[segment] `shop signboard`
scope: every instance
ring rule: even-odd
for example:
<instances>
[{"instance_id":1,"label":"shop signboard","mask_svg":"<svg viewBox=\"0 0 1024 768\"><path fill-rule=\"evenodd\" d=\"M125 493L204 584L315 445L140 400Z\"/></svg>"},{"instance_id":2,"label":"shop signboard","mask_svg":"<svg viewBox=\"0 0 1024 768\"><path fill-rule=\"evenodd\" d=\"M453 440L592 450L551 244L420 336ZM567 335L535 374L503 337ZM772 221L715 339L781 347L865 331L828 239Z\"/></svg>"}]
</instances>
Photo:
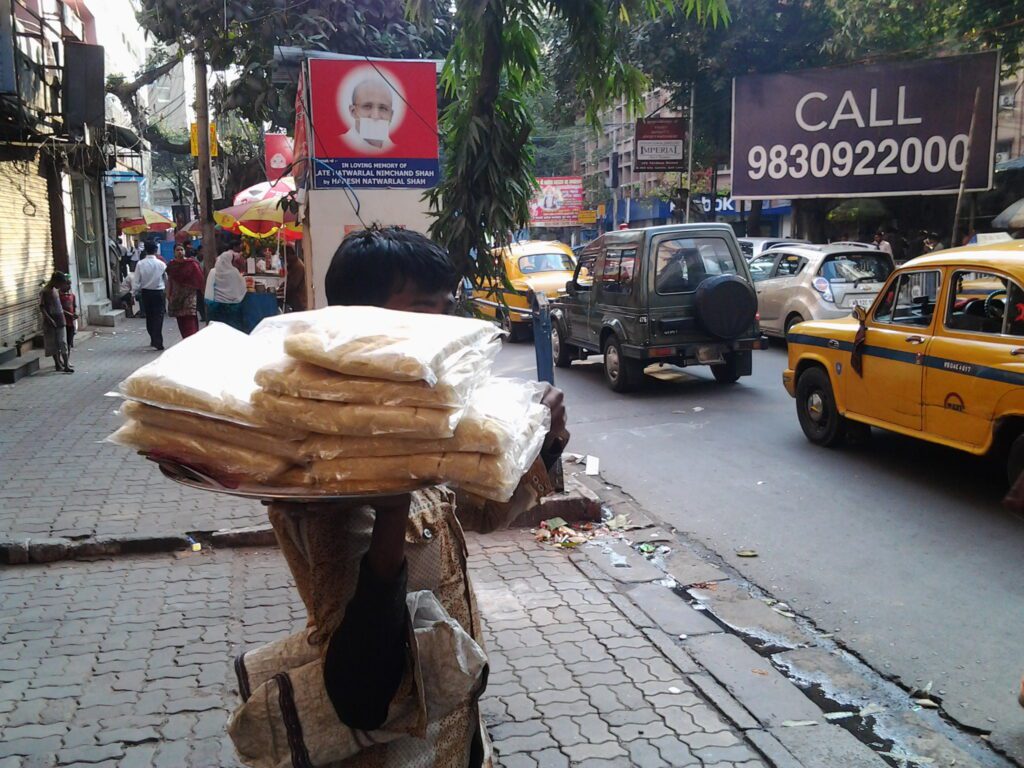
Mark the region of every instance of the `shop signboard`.
<instances>
[{"instance_id":1,"label":"shop signboard","mask_svg":"<svg viewBox=\"0 0 1024 768\"><path fill-rule=\"evenodd\" d=\"M636 120L634 147L634 170L638 172L681 172L686 170L685 144L686 134L685 120L681 118L649 118Z\"/></svg>"},{"instance_id":2,"label":"shop signboard","mask_svg":"<svg viewBox=\"0 0 1024 768\"><path fill-rule=\"evenodd\" d=\"M583 225L592 225L597 223L598 214L597 210L591 209L589 210L581 210L578 216L578 224Z\"/></svg>"},{"instance_id":3,"label":"shop signboard","mask_svg":"<svg viewBox=\"0 0 1024 768\"><path fill-rule=\"evenodd\" d=\"M313 188L318 189L420 189L436 186L439 176L437 118L437 69L434 61L414 61L351 59L314 59L309 60L310 153L313 159Z\"/></svg>"},{"instance_id":4,"label":"shop signboard","mask_svg":"<svg viewBox=\"0 0 1024 768\"><path fill-rule=\"evenodd\" d=\"M995 51L938 59L739 77L733 83L732 193L738 199L871 196L957 193L964 170L967 191L991 189L999 57Z\"/></svg>"},{"instance_id":5,"label":"shop signboard","mask_svg":"<svg viewBox=\"0 0 1024 768\"><path fill-rule=\"evenodd\" d=\"M543 227L569 227L578 226L583 200L583 179L578 176L565 176L561 177L537 177L538 191L530 203L531 225Z\"/></svg>"}]
</instances>

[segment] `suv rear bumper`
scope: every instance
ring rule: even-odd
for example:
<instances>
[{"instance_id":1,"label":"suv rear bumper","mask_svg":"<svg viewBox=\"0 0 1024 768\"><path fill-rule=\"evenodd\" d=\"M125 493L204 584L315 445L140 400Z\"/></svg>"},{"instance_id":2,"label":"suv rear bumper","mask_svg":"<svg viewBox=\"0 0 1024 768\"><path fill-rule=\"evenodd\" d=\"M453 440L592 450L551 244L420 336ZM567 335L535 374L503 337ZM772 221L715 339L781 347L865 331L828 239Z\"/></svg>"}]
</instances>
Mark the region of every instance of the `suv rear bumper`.
<instances>
[{"instance_id":1,"label":"suv rear bumper","mask_svg":"<svg viewBox=\"0 0 1024 768\"><path fill-rule=\"evenodd\" d=\"M698 357L713 354L721 355L732 352L746 352L767 349L769 344L768 337L762 334L755 338L748 338L729 341L691 342L673 345L643 346L623 344L621 348L624 356L649 362L671 362L678 365L687 365L702 364Z\"/></svg>"}]
</instances>

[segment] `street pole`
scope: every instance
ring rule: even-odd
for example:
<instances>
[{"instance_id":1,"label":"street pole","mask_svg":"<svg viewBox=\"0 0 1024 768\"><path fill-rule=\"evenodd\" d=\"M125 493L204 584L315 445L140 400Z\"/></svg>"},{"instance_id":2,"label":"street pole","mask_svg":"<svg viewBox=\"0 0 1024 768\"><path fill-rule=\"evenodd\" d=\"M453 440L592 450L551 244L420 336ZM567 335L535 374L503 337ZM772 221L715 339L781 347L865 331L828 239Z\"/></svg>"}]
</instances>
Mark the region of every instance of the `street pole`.
<instances>
[{"instance_id":1,"label":"street pole","mask_svg":"<svg viewBox=\"0 0 1024 768\"><path fill-rule=\"evenodd\" d=\"M217 255L217 247L212 202L211 157L207 76L205 49L198 42L193 52L196 84L196 112L199 180L200 222L203 234L203 264L207 273L214 268Z\"/></svg>"},{"instance_id":2,"label":"street pole","mask_svg":"<svg viewBox=\"0 0 1024 768\"><path fill-rule=\"evenodd\" d=\"M976 117L980 101L980 87L976 89L967 143L964 155L964 162L958 192L955 212L949 247L954 248L960 245L957 241L959 229L959 222L966 182L976 121Z\"/></svg>"},{"instance_id":3,"label":"street pole","mask_svg":"<svg viewBox=\"0 0 1024 768\"><path fill-rule=\"evenodd\" d=\"M687 178L687 189L685 213L685 223L689 223L691 207L690 200L692 193L693 150L694 116L695 92L694 84L691 80L690 87L689 122L688 137Z\"/></svg>"}]
</instances>

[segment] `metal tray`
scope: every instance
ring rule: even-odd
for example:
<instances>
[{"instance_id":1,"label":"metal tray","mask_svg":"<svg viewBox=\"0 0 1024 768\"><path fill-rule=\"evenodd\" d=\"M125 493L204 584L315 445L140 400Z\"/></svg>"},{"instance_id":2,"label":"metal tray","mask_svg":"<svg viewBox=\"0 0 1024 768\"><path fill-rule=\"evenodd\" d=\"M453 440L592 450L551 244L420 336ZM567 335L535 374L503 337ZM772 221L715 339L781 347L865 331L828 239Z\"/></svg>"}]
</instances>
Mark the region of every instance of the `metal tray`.
<instances>
[{"instance_id":1,"label":"metal tray","mask_svg":"<svg viewBox=\"0 0 1024 768\"><path fill-rule=\"evenodd\" d=\"M181 463L147 456L148 459L157 463L163 475L174 482L196 489L256 500L317 503L348 500L381 498L405 494L435 486L436 482L410 481L410 486L383 492L370 492L346 494L340 494L327 491L320 493L308 488L295 489L270 487L258 485L240 484L233 486L227 485L195 468Z\"/></svg>"}]
</instances>

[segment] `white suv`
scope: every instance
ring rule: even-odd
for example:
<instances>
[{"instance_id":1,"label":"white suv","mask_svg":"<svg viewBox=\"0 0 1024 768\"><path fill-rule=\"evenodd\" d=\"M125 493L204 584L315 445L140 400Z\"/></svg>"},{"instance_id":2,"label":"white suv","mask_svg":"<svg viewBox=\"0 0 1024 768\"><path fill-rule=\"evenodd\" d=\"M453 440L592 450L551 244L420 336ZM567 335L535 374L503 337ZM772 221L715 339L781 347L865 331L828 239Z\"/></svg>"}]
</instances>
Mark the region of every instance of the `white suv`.
<instances>
[{"instance_id":1,"label":"white suv","mask_svg":"<svg viewBox=\"0 0 1024 768\"><path fill-rule=\"evenodd\" d=\"M777 246L750 261L749 267L757 294L761 330L767 334L784 338L794 324L809 320L831 319L848 316L856 306L870 307L894 267L892 259L889 255L873 248L832 245L793 245Z\"/></svg>"}]
</instances>

